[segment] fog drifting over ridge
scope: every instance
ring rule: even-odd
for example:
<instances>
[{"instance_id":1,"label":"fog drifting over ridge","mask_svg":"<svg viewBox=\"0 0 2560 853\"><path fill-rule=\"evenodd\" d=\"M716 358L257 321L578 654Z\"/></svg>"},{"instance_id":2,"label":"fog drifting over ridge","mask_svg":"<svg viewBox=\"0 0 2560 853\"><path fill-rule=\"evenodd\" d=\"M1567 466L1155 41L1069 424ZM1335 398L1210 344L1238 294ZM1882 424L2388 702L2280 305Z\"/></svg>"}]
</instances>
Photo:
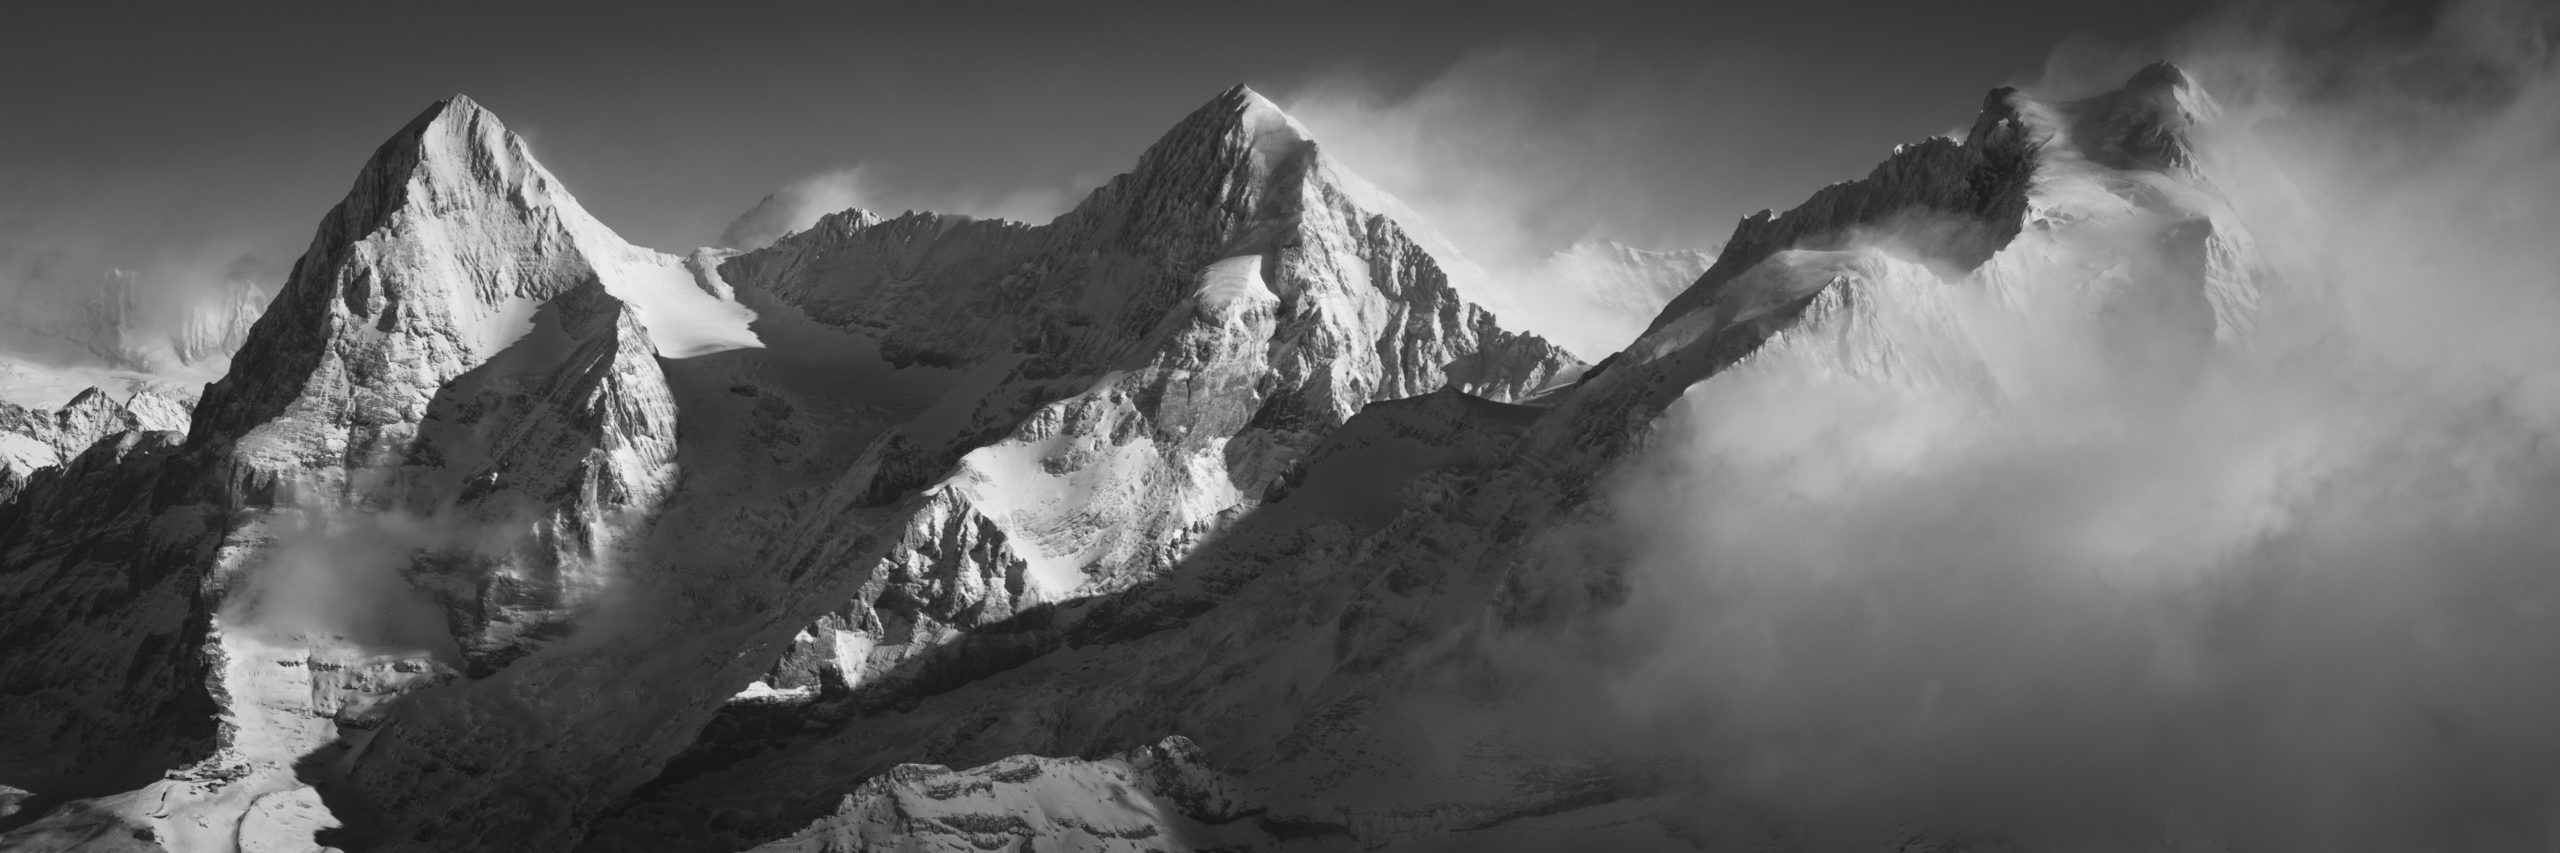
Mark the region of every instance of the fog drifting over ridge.
<instances>
[{"instance_id":1,"label":"fog drifting over ridge","mask_svg":"<svg viewBox=\"0 0 2560 853\"><path fill-rule=\"evenodd\" d=\"M759 249L783 237L809 227L825 215L858 208L887 218L912 211L1007 219L1034 224L1045 223L1068 210L1100 181L1088 175L1058 186L1021 188L1002 192L979 192L957 187L925 188L906 186L883 176L889 172L862 165L820 171L783 186L731 221L717 240L720 247L743 250Z\"/></svg>"},{"instance_id":2,"label":"fog drifting over ridge","mask_svg":"<svg viewBox=\"0 0 2560 853\"><path fill-rule=\"evenodd\" d=\"M2210 178L2253 231L2278 274L2250 329L2209 341L2170 312L2086 287L2075 244L1979 277L1888 262L1868 280L1872 325L1799 329L1691 390L1660 427L1652 456L1627 467L1616 496L1638 551L1630 606L1605 620L1606 692L1636 754L1669 759L1723 813L1774 815L1813 850L1872 843L1910 827L2023 849L2450 850L2548 849L2560 824L2560 552L2560 244L2560 81L2551 11L2517 2L2451 6L2422 39L2350 50L2334 64L2303 48L2330 20L2313 9L2228 23L2195 36L2171 56L2223 104L2223 118L2196 136ZM1892 370L1842 364L1848 344L1892 350Z\"/></svg>"}]
</instances>

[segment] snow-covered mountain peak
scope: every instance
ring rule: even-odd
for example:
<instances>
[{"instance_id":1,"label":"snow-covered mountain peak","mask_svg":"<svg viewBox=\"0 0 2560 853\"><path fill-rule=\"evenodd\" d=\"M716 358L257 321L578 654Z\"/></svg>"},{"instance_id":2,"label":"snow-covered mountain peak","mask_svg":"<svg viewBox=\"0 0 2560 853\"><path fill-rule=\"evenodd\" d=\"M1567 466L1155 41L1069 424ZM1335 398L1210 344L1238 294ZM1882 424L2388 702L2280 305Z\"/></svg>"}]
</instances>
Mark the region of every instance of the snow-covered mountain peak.
<instances>
[{"instance_id":1,"label":"snow-covered mountain peak","mask_svg":"<svg viewBox=\"0 0 2560 853\"><path fill-rule=\"evenodd\" d=\"M1830 185L1783 214L1762 211L1741 221L1711 266L1667 305L1633 344L1586 373L1578 391L1559 405L1575 413L1552 421L1542 442L1556 448L1617 446L1628 411L1657 412L1695 383L1753 354L1782 332L1807 340L1817 328L1843 335L1833 352L1858 362L1853 369L1912 375L1928 372L1900 337L1840 331L1870 328L1844 319L1892 298L1947 299L1951 293L1981 290L2036 294L2085 292L2158 299L2160 322L2223 341L2251 328L2268 277L2260 274L2253 239L2199 170L2187 132L2215 113L2211 100L2184 72L2163 63L2144 69L2115 91L2076 101L2043 100L2010 88L1992 89L1963 142L1937 137L1902 146L1863 179Z\"/></svg>"},{"instance_id":2,"label":"snow-covered mountain peak","mask_svg":"<svg viewBox=\"0 0 2560 853\"><path fill-rule=\"evenodd\" d=\"M548 202L566 198L555 180L535 162L528 145L491 112L466 96L459 94L430 106L378 148L366 171L400 183L372 188L392 191L398 197L383 200L395 204L414 196L438 206L464 201L446 196L498 189L524 195L529 203L538 195Z\"/></svg>"},{"instance_id":3,"label":"snow-covered mountain peak","mask_svg":"<svg viewBox=\"0 0 2560 853\"><path fill-rule=\"evenodd\" d=\"M1239 84L1223 95L1221 99L1231 98L1240 103L1237 109L1240 126L1254 138L1257 148L1284 153L1312 140L1312 136L1305 126L1282 110L1277 104L1246 86Z\"/></svg>"},{"instance_id":4,"label":"snow-covered mountain peak","mask_svg":"<svg viewBox=\"0 0 2560 853\"><path fill-rule=\"evenodd\" d=\"M1304 174L1306 162L1300 158L1313 151L1312 138L1305 127L1258 93L1238 84L1195 109L1149 147L1128 177L1149 196L1174 195L1193 204L1214 199L1220 207L1250 208L1271 191L1275 179L1288 174Z\"/></svg>"},{"instance_id":5,"label":"snow-covered mountain peak","mask_svg":"<svg viewBox=\"0 0 2560 853\"><path fill-rule=\"evenodd\" d=\"M1168 139L1190 136L1235 136L1251 142L1255 151L1268 159L1277 160L1295 152L1297 148L1314 140L1305 126L1289 115L1274 102L1245 85L1239 84L1226 90L1190 114L1167 135Z\"/></svg>"},{"instance_id":6,"label":"snow-covered mountain peak","mask_svg":"<svg viewBox=\"0 0 2560 853\"><path fill-rule=\"evenodd\" d=\"M2188 132L2219 114L2219 106L2187 73L2171 63L2158 62L2140 69L2116 90L2074 100L2042 100L2018 92L2007 95L2008 104L2035 127L2048 157L2076 155L2110 169L2195 172L2194 153Z\"/></svg>"},{"instance_id":7,"label":"snow-covered mountain peak","mask_svg":"<svg viewBox=\"0 0 2560 853\"><path fill-rule=\"evenodd\" d=\"M758 344L747 325L753 313L716 295L680 258L629 245L590 215L496 116L465 96L429 106L377 149L346 196L323 220L306 254L235 357L232 372L207 390L191 442L223 442L255 428L278 451L347 439L303 428L339 420L347 406L365 411L354 436L360 444L387 454L406 441L433 391L528 336L547 301L585 283L598 282L630 311L660 354L677 358Z\"/></svg>"},{"instance_id":8,"label":"snow-covered mountain peak","mask_svg":"<svg viewBox=\"0 0 2560 853\"><path fill-rule=\"evenodd\" d=\"M2203 180L2195 174L2189 129L2217 114L2211 98L2180 69L2164 61L2139 70L2118 90L2078 100L2048 102L2010 87L1992 89L1962 142L1936 137L1900 147L1864 179L1828 186L1783 215L1764 210L1742 221L1710 270L1655 318L1647 333L1663 329L1716 297L1726 284L1777 252L1790 247L1825 250L1890 232L1903 251L1959 270L1977 268L2005 246L2031 221L2057 221L2126 213L2138 202L2120 190L2135 173L2178 173L2166 183L2148 182L2186 202ZM2190 211L2160 211L2175 218L2197 215Z\"/></svg>"}]
</instances>

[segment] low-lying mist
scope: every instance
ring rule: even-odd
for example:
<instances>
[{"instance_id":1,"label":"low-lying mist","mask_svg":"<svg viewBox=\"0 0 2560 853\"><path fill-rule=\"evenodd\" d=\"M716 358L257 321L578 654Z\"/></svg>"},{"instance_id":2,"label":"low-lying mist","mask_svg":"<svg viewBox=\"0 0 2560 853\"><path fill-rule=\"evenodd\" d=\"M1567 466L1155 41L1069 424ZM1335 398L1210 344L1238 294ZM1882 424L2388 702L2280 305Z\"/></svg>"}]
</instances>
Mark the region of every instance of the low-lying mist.
<instances>
[{"instance_id":1,"label":"low-lying mist","mask_svg":"<svg viewBox=\"0 0 2560 853\"><path fill-rule=\"evenodd\" d=\"M421 549L452 546L476 531L448 520L422 518L394 510L371 513L319 513L290 515L279 522L275 544L224 595L221 616L227 625L261 634L272 642L344 646L370 654L429 654L457 668L462 663L442 609L411 582L406 573Z\"/></svg>"},{"instance_id":2,"label":"low-lying mist","mask_svg":"<svg viewBox=\"0 0 2560 853\"><path fill-rule=\"evenodd\" d=\"M2322 63L2260 27L2215 30L2175 58L2224 104L2223 118L2198 135L2210 179L2255 234L2268 269L2249 321L2208 335L2174 299L2125 298L2173 282L2135 264L2090 281L2088 246L2063 240L1995 271L1965 276L1887 260L1859 292L1862 313L1785 334L1747 361L1690 389L1618 488L1638 554L1631 603L1609 618L1607 703L1638 754L1686 768L1695 791L1789 825L1809 849L1868 846L1911 827L2029 850L2542 850L2560 838L2560 512L2560 106L2551 11L2512 3L2451 6L2422 37L2358 49L2355 68Z\"/></svg>"}]
</instances>

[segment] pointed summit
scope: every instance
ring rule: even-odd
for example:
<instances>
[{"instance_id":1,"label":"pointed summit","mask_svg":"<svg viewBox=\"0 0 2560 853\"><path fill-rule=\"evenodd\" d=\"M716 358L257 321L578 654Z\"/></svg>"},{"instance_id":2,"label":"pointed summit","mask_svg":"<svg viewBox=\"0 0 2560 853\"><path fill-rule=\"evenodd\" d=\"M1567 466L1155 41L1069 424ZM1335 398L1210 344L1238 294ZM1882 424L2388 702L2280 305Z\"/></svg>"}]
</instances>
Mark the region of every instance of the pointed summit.
<instances>
[{"instance_id":1,"label":"pointed summit","mask_svg":"<svg viewBox=\"0 0 2560 853\"><path fill-rule=\"evenodd\" d=\"M1148 197L1178 196L1193 199L1220 197L1229 208L1250 207L1276 176L1305 172L1303 159L1314 151L1313 139L1305 127L1279 109L1277 105L1242 84L1231 87L1193 111L1149 147L1129 176Z\"/></svg>"},{"instance_id":2,"label":"pointed summit","mask_svg":"<svg viewBox=\"0 0 2560 853\"><path fill-rule=\"evenodd\" d=\"M1224 91L1186 117L1167 138L1189 134L1238 135L1274 149L1305 144L1314 141L1307 129L1272 101L1244 84L1237 84Z\"/></svg>"},{"instance_id":3,"label":"pointed summit","mask_svg":"<svg viewBox=\"0 0 2560 853\"><path fill-rule=\"evenodd\" d=\"M537 196L556 205L568 198L555 179L535 161L523 139L507 129L497 116L467 96L458 94L429 106L375 150L341 208L342 222L358 235L379 227L379 218L414 198L438 207L457 201L456 195L487 191L517 194L530 204Z\"/></svg>"},{"instance_id":4,"label":"pointed summit","mask_svg":"<svg viewBox=\"0 0 2560 853\"><path fill-rule=\"evenodd\" d=\"M2179 67L2170 61L2157 61L2139 70L2127 81L2125 89L2143 89L2158 88L2179 89L2194 86L2189 76Z\"/></svg>"},{"instance_id":5,"label":"pointed summit","mask_svg":"<svg viewBox=\"0 0 2560 853\"><path fill-rule=\"evenodd\" d=\"M1221 94L1216 103L1223 105L1232 101L1239 125L1258 139L1271 138L1275 143L1284 142L1294 144L1312 142L1312 137L1303 125L1284 111L1274 102L1243 84L1238 84Z\"/></svg>"},{"instance_id":6,"label":"pointed summit","mask_svg":"<svg viewBox=\"0 0 2560 853\"><path fill-rule=\"evenodd\" d=\"M1488 275L1412 207L1353 172L1339 157L1329 156L1312 131L1273 101L1243 83L1228 88L1186 116L1145 152L1136 168L1123 178L1147 194L1184 205L1215 197L1225 211L1246 211L1270 196L1341 197L1356 217L1385 216L1409 239L1419 245L1462 296L1501 315L1518 314L1520 307L1491 284Z\"/></svg>"},{"instance_id":7,"label":"pointed summit","mask_svg":"<svg viewBox=\"0 0 2560 853\"><path fill-rule=\"evenodd\" d=\"M520 334L536 304L596 276L635 250L587 214L494 114L459 94L421 112L375 150L344 199L329 212L266 314L251 328L228 377L208 388L190 439L201 442L227 441L284 414L289 406L354 406L358 433L413 422L428 389L468 369ZM296 431L288 445L317 436Z\"/></svg>"},{"instance_id":8,"label":"pointed summit","mask_svg":"<svg viewBox=\"0 0 2560 853\"><path fill-rule=\"evenodd\" d=\"M2192 128L2219 113L2218 105L2181 69L2165 60L2141 68L2117 91L2056 106L2070 119L2069 135L2075 146L2091 159L2114 169L2194 170L2193 146L2187 135Z\"/></svg>"}]
</instances>

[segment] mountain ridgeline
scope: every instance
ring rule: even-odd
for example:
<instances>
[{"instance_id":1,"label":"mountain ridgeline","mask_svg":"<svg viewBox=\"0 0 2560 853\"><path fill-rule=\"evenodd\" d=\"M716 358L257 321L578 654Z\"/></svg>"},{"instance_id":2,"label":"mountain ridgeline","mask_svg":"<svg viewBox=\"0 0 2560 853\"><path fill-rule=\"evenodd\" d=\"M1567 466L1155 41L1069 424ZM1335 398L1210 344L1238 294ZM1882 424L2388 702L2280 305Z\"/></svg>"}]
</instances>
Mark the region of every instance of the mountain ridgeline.
<instances>
[{"instance_id":1,"label":"mountain ridgeline","mask_svg":"<svg viewBox=\"0 0 2560 853\"><path fill-rule=\"evenodd\" d=\"M1271 102L1240 86L1193 111L1121 174L1049 224L845 210L756 250L667 254L629 245L586 212L495 116L463 97L433 105L378 149L190 416L84 397L62 412L0 412L12 461L0 497L0 824L7 846L66 849L107 837L141 850L398 850L1347 849L1536 841L1598 808L1642 812L1642 784L1471 704L1463 673L1485 645L1612 608L1626 593L1606 483L1682 393L1781 337L1876 335L1850 319L1899 262L1870 257L1869 236L1888 228L1933 268L1997 278L2014 243L2059 238L2092 216L2054 216L2041 188L2071 180L2204 186L2182 136L2211 103L2165 64L2101 99L2054 104L1996 90L1966 138L1905 145L1869 176L1742 222L1705 269L1639 336L1594 367L1469 300L1374 190ZM2245 232L2225 212L2198 207L2156 217L2214 334L2245 324L2252 296ZM1625 250L1601 260L1629 293L1652 287Z\"/></svg>"}]
</instances>

